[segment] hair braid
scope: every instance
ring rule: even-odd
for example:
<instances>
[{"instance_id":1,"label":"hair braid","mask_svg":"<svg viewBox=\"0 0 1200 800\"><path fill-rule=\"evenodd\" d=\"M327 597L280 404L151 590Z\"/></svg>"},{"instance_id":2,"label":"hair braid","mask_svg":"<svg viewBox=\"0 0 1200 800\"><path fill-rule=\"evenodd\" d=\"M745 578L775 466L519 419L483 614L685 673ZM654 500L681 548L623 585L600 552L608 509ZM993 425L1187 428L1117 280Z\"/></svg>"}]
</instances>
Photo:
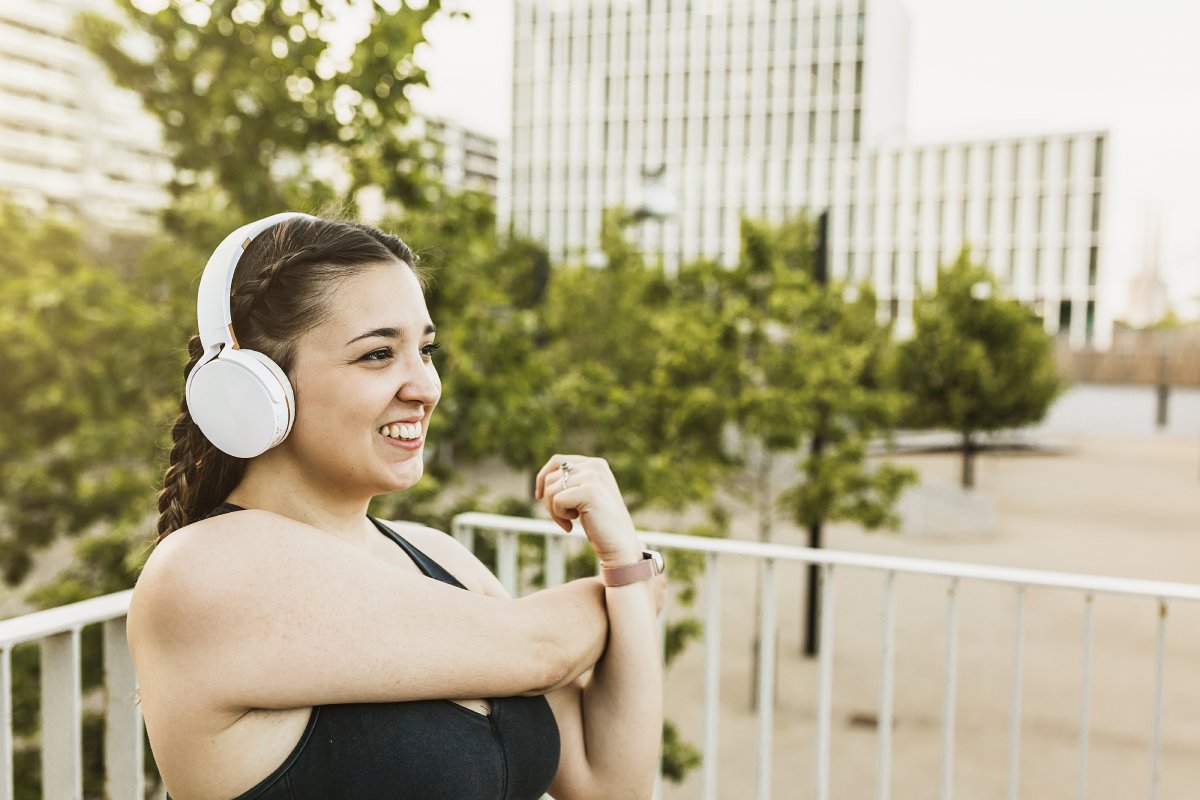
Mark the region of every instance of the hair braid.
<instances>
[{"instance_id":1,"label":"hair braid","mask_svg":"<svg viewBox=\"0 0 1200 800\"><path fill-rule=\"evenodd\" d=\"M170 465L165 473L163 486L158 495L157 545L170 533L194 521L209 508L220 502L234 487L244 471L245 461L220 451L205 437L191 417L185 395L181 398L180 411L172 427L172 446L170 454ZM183 371L185 379L203 355L203 347L199 335L193 335L188 344L189 360Z\"/></svg>"}]
</instances>

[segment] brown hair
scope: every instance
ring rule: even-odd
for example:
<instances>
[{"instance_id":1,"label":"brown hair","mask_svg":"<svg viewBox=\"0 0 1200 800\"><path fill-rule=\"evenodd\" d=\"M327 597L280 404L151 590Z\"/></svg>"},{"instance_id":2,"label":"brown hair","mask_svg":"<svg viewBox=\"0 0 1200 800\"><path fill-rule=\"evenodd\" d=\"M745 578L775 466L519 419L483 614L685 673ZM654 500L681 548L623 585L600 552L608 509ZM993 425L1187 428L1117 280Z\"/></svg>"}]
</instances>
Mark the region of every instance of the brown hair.
<instances>
[{"instance_id":1,"label":"brown hair","mask_svg":"<svg viewBox=\"0 0 1200 800\"><path fill-rule=\"evenodd\" d=\"M236 266L231 291L232 322L240 347L266 354L290 377L297 341L304 333L325 321L330 313L327 297L342 281L378 264L398 260L415 269L416 256L401 239L363 223L329 219L296 217L274 226L253 240ZM225 499L242 478L248 460L228 455L212 445L192 419L184 395L173 427L170 460L159 495L156 545L170 533L197 520ZM184 381L204 353L199 335L193 335L188 343L189 360L184 369Z\"/></svg>"}]
</instances>

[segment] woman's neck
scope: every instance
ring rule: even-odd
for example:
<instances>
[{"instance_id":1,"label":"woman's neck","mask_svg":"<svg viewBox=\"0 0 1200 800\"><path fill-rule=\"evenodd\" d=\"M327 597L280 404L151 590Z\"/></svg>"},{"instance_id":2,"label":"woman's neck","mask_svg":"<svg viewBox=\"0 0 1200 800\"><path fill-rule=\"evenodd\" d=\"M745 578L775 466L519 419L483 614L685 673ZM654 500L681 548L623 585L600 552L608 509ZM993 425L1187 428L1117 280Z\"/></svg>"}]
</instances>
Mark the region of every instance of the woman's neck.
<instances>
[{"instance_id":1,"label":"woman's neck","mask_svg":"<svg viewBox=\"0 0 1200 800\"><path fill-rule=\"evenodd\" d=\"M242 479L225 500L242 508L266 510L312 526L335 536L357 547L364 548L374 533L374 527L366 517L370 497L347 497L331 494L327 485L322 486L294 475L292 470L275 465L261 464L256 461L249 464Z\"/></svg>"}]
</instances>

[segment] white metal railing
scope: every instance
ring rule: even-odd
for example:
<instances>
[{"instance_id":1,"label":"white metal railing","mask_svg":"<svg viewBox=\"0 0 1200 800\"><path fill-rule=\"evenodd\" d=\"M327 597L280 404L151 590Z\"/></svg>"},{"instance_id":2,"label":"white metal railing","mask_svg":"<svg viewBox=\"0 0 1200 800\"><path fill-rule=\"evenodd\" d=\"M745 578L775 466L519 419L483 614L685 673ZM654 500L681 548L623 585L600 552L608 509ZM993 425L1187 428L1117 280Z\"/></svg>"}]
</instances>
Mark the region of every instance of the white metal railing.
<instances>
[{"instance_id":1,"label":"white metal railing","mask_svg":"<svg viewBox=\"0 0 1200 800\"><path fill-rule=\"evenodd\" d=\"M642 531L643 541L657 548L704 552L704 670L701 796L707 800L717 798L719 724L721 651L720 624L722 563L729 558L755 559L760 574L758 636L763 646L757 672L757 721L756 798L771 798L774 713L777 563L817 564L819 570L821 599L813 789L818 800L829 799L836 576L848 568L882 572L881 669L877 731L877 798L891 798L892 731L895 675L895 581L899 574L946 578L946 645L940 778L941 798L949 800L953 788L958 651L959 586L964 580L1011 586L1015 599L1006 796L1017 797L1026 592L1032 586L1077 592L1085 602L1076 794L1082 799L1087 793L1094 596L1108 593L1156 600L1158 607L1148 798L1158 797L1166 628L1170 603L1200 601L1200 586L905 558ZM130 590L7 620L0 621L0 800L14 797L11 670L11 649L22 642L39 641L42 661L42 763L44 796L55 800L82 797L80 629L102 622L107 721L105 737L106 795L114 800L142 800L144 794L142 751L143 721L135 699L136 682L124 632ZM453 535L471 550L477 531L496 536L497 576L514 596L519 594L518 536L528 534L546 537L544 573L548 586L564 581L567 544L580 534L567 534L549 521L468 512L454 519Z\"/></svg>"},{"instance_id":2,"label":"white metal railing","mask_svg":"<svg viewBox=\"0 0 1200 800\"><path fill-rule=\"evenodd\" d=\"M760 575L758 637L762 647L756 673L757 718L756 799L768 800L772 795L776 619L776 563L817 564L821 596L813 789L816 800L829 799L836 576L848 568L882 572L882 658L877 726L877 799L891 800L896 617L895 584L897 574L946 578L946 646L942 695L942 728L939 784L941 800L952 798L955 760L955 726L958 678L959 588L963 581L984 582L1012 588L1015 600L1006 797L1018 797L1026 591L1034 587L1076 592L1084 601L1084 622L1075 797L1086 798L1091 717L1091 678L1094 596L1104 594L1151 599L1158 604L1148 798L1158 797L1166 627L1171 602L1200 602L1200 585L1117 578L929 560L643 531L640 536L647 544L666 549L699 551L707 554L703 583L705 627L702 796L706 800L717 798L719 719L721 564L727 557L756 559ZM552 522L469 512L454 519L453 535L471 550L477 530L495 533L499 576L509 592L518 595L516 552L520 533L547 536L545 575L562 580L565 540L580 535L565 533Z\"/></svg>"}]
</instances>

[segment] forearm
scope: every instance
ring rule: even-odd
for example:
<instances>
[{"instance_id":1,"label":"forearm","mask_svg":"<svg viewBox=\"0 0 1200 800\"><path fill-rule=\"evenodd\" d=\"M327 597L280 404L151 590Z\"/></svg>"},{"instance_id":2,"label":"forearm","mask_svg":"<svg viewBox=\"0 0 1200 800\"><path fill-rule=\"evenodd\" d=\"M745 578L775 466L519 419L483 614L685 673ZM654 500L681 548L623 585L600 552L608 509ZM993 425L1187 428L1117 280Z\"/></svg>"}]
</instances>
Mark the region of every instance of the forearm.
<instances>
[{"instance_id":1,"label":"forearm","mask_svg":"<svg viewBox=\"0 0 1200 800\"><path fill-rule=\"evenodd\" d=\"M662 666L654 581L641 581L630 585L605 588L609 624L607 645L581 697L583 731L592 782L600 796L607 798L649 798L656 773L662 732Z\"/></svg>"},{"instance_id":2,"label":"forearm","mask_svg":"<svg viewBox=\"0 0 1200 800\"><path fill-rule=\"evenodd\" d=\"M533 607L534 619L540 633L548 660L553 666L550 685L533 694L542 694L572 681L595 664L604 651L609 625L605 604L605 590L599 578L584 578L526 596L519 602L529 602Z\"/></svg>"}]
</instances>

